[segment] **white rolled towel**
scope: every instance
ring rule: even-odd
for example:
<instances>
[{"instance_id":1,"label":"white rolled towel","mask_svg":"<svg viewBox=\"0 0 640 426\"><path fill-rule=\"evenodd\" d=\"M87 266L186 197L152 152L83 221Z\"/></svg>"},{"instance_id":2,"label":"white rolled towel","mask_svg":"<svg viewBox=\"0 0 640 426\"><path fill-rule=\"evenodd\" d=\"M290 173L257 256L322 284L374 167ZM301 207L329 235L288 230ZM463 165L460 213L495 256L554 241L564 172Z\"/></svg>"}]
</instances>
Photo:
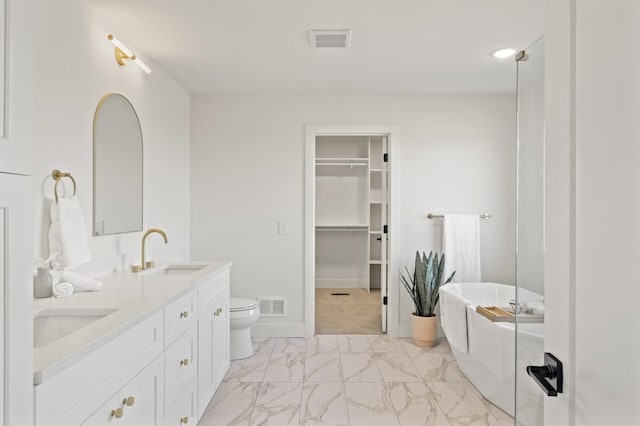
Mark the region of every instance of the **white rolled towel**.
<instances>
[{"instance_id":1,"label":"white rolled towel","mask_svg":"<svg viewBox=\"0 0 640 426\"><path fill-rule=\"evenodd\" d=\"M528 313L536 315L543 315L545 310L544 302L542 301L530 301L526 302L522 302L524 303L522 305L525 312Z\"/></svg>"},{"instance_id":2,"label":"white rolled towel","mask_svg":"<svg viewBox=\"0 0 640 426\"><path fill-rule=\"evenodd\" d=\"M53 295L57 298L59 298L68 297L72 295L74 291L74 287L73 286L70 282L60 282L54 286L52 292L53 290Z\"/></svg>"},{"instance_id":3,"label":"white rolled towel","mask_svg":"<svg viewBox=\"0 0 640 426\"><path fill-rule=\"evenodd\" d=\"M79 290L92 291L100 291L104 285L101 281L70 271L65 271L61 274L60 281L65 281L71 283L75 288Z\"/></svg>"}]
</instances>

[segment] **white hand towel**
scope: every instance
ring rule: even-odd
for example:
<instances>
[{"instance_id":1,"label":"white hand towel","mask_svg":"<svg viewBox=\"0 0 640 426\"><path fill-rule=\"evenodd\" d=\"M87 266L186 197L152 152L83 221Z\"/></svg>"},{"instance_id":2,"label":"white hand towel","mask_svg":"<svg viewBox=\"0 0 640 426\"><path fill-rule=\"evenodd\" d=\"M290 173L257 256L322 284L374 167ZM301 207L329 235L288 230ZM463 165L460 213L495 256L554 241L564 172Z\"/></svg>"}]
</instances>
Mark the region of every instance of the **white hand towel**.
<instances>
[{"instance_id":1,"label":"white hand towel","mask_svg":"<svg viewBox=\"0 0 640 426\"><path fill-rule=\"evenodd\" d=\"M478 214L470 215L453 215L445 214L443 230L443 252L445 255L445 268L444 275L446 280L455 270L454 282L481 282L480 239L480 227Z\"/></svg>"},{"instance_id":2,"label":"white hand towel","mask_svg":"<svg viewBox=\"0 0 640 426\"><path fill-rule=\"evenodd\" d=\"M450 345L454 348L464 353L468 353L468 331L466 307L468 304L458 295L452 290L450 286L445 285L440 288L440 301L441 305L440 309L441 323L444 332Z\"/></svg>"},{"instance_id":3,"label":"white hand towel","mask_svg":"<svg viewBox=\"0 0 640 426\"><path fill-rule=\"evenodd\" d=\"M91 257L89 249L84 216L82 212L78 198L74 196L69 198L60 198L57 203L54 201L51 206L50 213L52 223L49 234L49 248L50 254L58 253L54 258L53 263L55 268L72 268L81 264L91 261Z\"/></svg>"},{"instance_id":4,"label":"white hand towel","mask_svg":"<svg viewBox=\"0 0 640 426\"><path fill-rule=\"evenodd\" d=\"M82 275L74 272L64 270L60 278L61 281L66 281L72 284L75 288L79 290L90 291L100 291L104 285L101 281L88 277Z\"/></svg>"},{"instance_id":5,"label":"white hand towel","mask_svg":"<svg viewBox=\"0 0 640 426\"><path fill-rule=\"evenodd\" d=\"M59 283L53 287L53 295L58 298L68 297L72 295L74 291L74 288L72 284L68 282L61 282Z\"/></svg>"}]
</instances>

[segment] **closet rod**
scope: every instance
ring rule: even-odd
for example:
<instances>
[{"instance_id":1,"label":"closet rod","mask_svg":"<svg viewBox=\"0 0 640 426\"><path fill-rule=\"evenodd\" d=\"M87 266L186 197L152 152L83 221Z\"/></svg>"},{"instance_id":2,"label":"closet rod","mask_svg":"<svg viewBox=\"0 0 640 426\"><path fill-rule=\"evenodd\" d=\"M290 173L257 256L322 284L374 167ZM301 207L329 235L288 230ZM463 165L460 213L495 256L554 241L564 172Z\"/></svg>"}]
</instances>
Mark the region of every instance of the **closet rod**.
<instances>
[{"instance_id":1,"label":"closet rod","mask_svg":"<svg viewBox=\"0 0 640 426\"><path fill-rule=\"evenodd\" d=\"M317 227L315 231L330 232L346 232L344 231L353 232L367 232L369 228L346 228L348 227L340 228L321 228Z\"/></svg>"},{"instance_id":2,"label":"closet rod","mask_svg":"<svg viewBox=\"0 0 640 426\"><path fill-rule=\"evenodd\" d=\"M429 213L427 216L427 218L432 219L439 218L443 218L446 216L443 214L435 214ZM478 215L482 219L488 219L492 217L492 215L491 214L483 213Z\"/></svg>"},{"instance_id":3,"label":"closet rod","mask_svg":"<svg viewBox=\"0 0 640 426\"><path fill-rule=\"evenodd\" d=\"M316 166L352 166L350 167L357 166L367 166L367 164L365 163L326 163L322 162L324 163L316 163Z\"/></svg>"}]
</instances>

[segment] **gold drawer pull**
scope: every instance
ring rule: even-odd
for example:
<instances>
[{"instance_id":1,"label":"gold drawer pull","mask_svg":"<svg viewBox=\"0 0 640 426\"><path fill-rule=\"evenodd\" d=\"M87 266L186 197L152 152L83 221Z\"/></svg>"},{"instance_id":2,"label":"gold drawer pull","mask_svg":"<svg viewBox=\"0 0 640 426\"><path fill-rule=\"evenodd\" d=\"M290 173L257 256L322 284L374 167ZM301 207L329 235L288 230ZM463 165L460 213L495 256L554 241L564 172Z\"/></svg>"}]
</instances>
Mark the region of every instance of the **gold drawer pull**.
<instances>
[{"instance_id":1,"label":"gold drawer pull","mask_svg":"<svg viewBox=\"0 0 640 426\"><path fill-rule=\"evenodd\" d=\"M125 404L127 406L133 406L135 401L135 398L132 396L131 396L124 399L123 404Z\"/></svg>"},{"instance_id":2,"label":"gold drawer pull","mask_svg":"<svg viewBox=\"0 0 640 426\"><path fill-rule=\"evenodd\" d=\"M122 408L118 408L114 410L112 410L111 415L113 417L117 418L121 418L123 415L123 410Z\"/></svg>"},{"instance_id":3,"label":"gold drawer pull","mask_svg":"<svg viewBox=\"0 0 640 426\"><path fill-rule=\"evenodd\" d=\"M189 419L189 417L184 417L180 419L180 423L183 424L187 424Z\"/></svg>"},{"instance_id":4,"label":"gold drawer pull","mask_svg":"<svg viewBox=\"0 0 640 426\"><path fill-rule=\"evenodd\" d=\"M180 318L187 318L189 316L189 312L187 311L185 311L180 313Z\"/></svg>"},{"instance_id":5,"label":"gold drawer pull","mask_svg":"<svg viewBox=\"0 0 640 426\"><path fill-rule=\"evenodd\" d=\"M180 361L180 365L183 366L187 366L189 363L189 359L184 359Z\"/></svg>"}]
</instances>

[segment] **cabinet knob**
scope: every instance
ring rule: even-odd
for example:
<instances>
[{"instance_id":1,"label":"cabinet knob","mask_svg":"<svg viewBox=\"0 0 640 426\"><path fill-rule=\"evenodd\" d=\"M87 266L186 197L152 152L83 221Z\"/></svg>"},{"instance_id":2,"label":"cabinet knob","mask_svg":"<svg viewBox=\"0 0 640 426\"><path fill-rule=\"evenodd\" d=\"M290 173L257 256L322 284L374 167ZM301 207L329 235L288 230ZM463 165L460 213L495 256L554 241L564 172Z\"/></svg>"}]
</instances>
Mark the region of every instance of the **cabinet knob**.
<instances>
[{"instance_id":1,"label":"cabinet knob","mask_svg":"<svg viewBox=\"0 0 640 426\"><path fill-rule=\"evenodd\" d=\"M218 311L217 309L219 316L223 311L223 309L222 308L218 308Z\"/></svg>"},{"instance_id":2,"label":"cabinet knob","mask_svg":"<svg viewBox=\"0 0 640 426\"><path fill-rule=\"evenodd\" d=\"M185 311L180 313L180 318L187 318L189 316L189 312L187 311Z\"/></svg>"},{"instance_id":3,"label":"cabinet knob","mask_svg":"<svg viewBox=\"0 0 640 426\"><path fill-rule=\"evenodd\" d=\"M189 363L189 359L184 359L180 361L180 365L183 366L187 366Z\"/></svg>"},{"instance_id":4,"label":"cabinet knob","mask_svg":"<svg viewBox=\"0 0 640 426\"><path fill-rule=\"evenodd\" d=\"M117 418L121 418L123 415L123 410L122 408L118 408L114 410L112 410L111 415L113 417Z\"/></svg>"},{"instance_id":5,"label":"cabinet knob","mask_svg":"<svg viewBox=\"0 0 640 426\"><path fill-rule=\"evenodd\" d=\"M221 309L223 308L218 308L218 310L217 308L215 312L214 310L214 316L220 316L223 310Z\"/></svg>"},{"instance_id":6,"label":"cabinet knob","mask_svg":"<svg viewBox=\"0 0 640 426\"><path fill-rule=\"evenodd\" d=\"M131 396L124 399L123 404L125 404L127 406L133 406L135 401L135 398L132 396Z\"/></svg>"},{"instance_id":7,"label":"cabinet knob","mask_svg":"<svg viewBox=\"0 0 640 426\"><path fill-rule=\"evenodd\" d=\"M180 419L180 423L183 424L187 424L189 419L189 417L184 417Z\"/></svg>"}]
</instances>

